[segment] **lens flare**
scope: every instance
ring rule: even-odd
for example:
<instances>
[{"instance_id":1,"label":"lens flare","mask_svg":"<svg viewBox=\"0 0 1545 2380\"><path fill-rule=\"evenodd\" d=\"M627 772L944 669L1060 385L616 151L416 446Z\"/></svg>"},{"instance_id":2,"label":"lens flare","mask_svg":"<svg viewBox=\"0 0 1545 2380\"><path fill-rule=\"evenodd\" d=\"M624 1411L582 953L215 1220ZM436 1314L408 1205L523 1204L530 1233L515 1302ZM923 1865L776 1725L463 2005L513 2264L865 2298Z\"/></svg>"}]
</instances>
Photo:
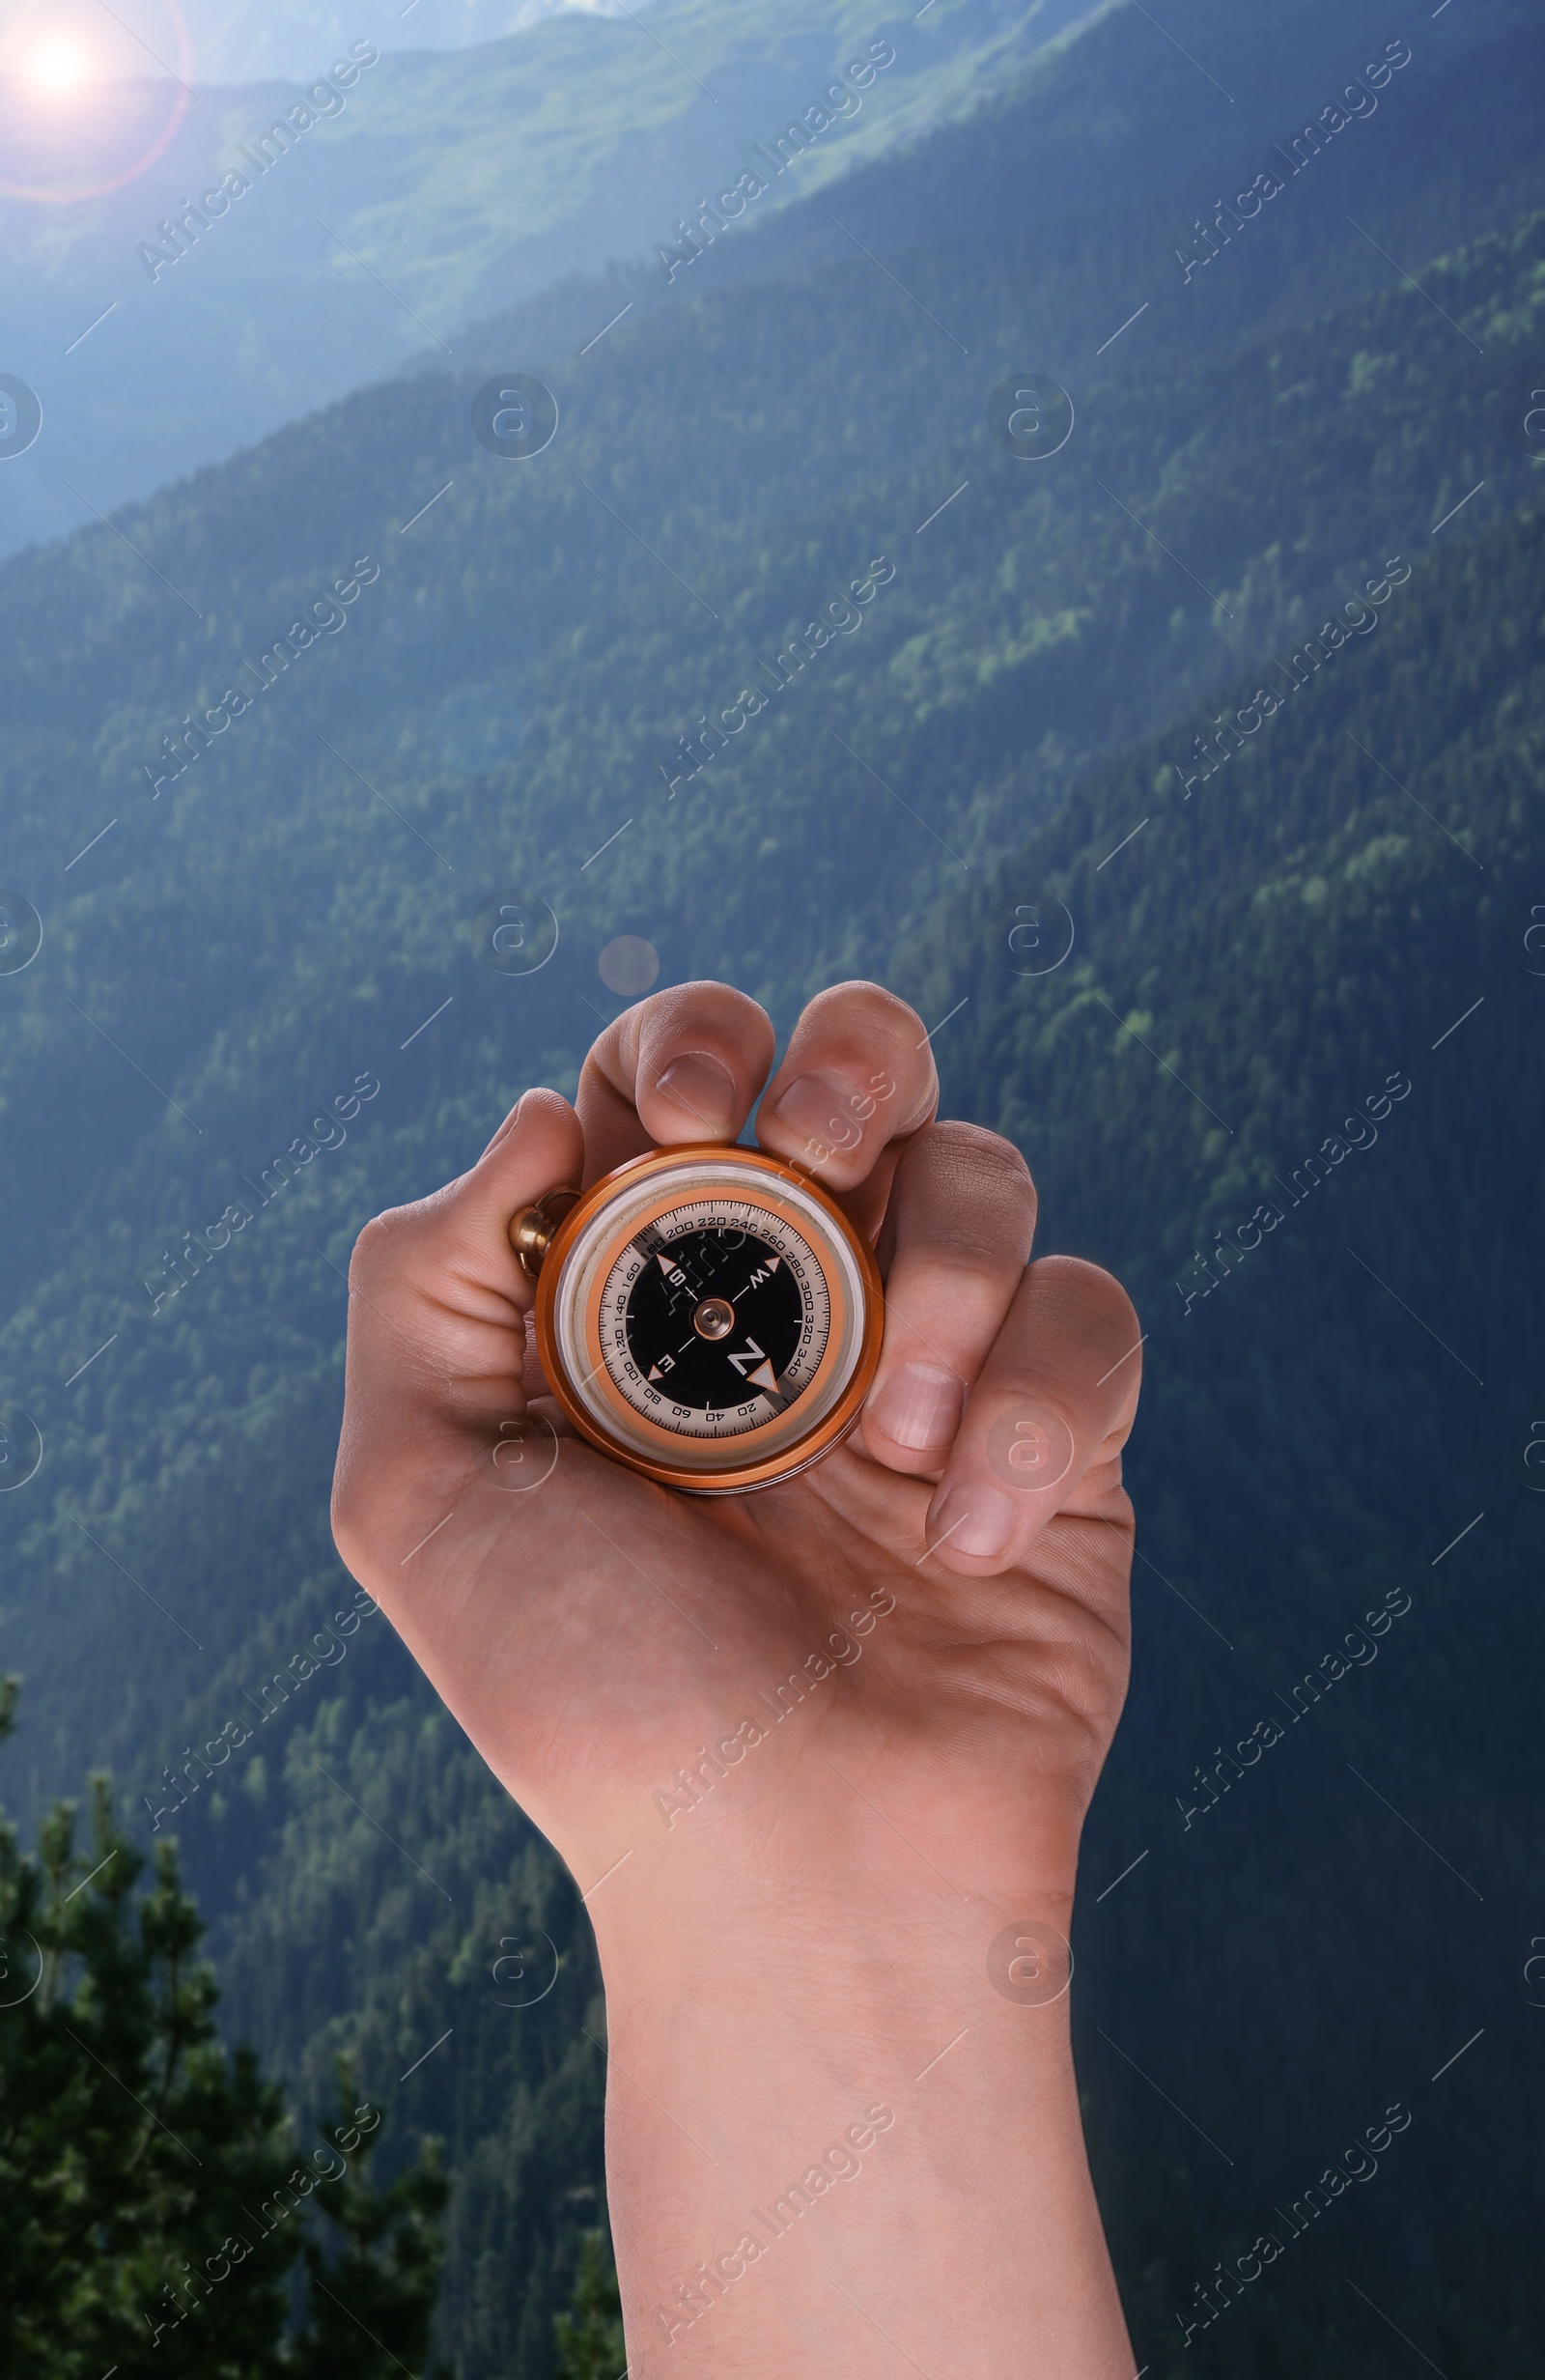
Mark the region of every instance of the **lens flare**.
<instances>
[{"instance_id":1,"label":"lens flare","mask_svg":"<svg viewBox=\"0 0 1545 2380\"><path fill-rule=\"evenodd\" d=\"M20 78L39 96L53 99L70 99L94 77L93 60L83 44L67 39L45 40L24 53L19 62Z\"/></svg>"},{"instance_id":2,"label":"lens flare","mask_svg":"<svg viewBox=\"0 0 1545 2380\"><path fill-rule=\"evenodd\" d=\"M0 195L44 206L69 206L101 198L127 185L151 166L171 147L192 102L193 51L179 0L154 0L148 37L123 28L136 54L86 24L83 33L47 6L0 11ZM24 19L53 14L53 25L29 25ZM146 74L144 66L160 68L160 74Z\"/></svg>"}]
</instances>

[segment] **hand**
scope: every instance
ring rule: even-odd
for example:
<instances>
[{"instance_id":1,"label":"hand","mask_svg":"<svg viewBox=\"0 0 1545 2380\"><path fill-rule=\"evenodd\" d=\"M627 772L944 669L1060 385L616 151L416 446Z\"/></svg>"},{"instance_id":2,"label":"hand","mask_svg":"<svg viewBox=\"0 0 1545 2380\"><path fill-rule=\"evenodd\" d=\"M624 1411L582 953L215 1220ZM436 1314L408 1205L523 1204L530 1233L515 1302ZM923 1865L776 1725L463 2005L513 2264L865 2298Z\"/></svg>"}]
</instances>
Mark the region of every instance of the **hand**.
<instances>
[{"instance_id":1,"label":"hand","mask_svg":"<svg viewBox=\"0 0 1545 2380\"><path fill-rule=\"evenodd\" d=\"M754 2196L860 2108L857 2050L911 2078L968 2004L983 2036L1007 2023L1039 2111L1077 2168L1053 2196L1061 2257L1087 2267L1094 2347L1074 2325L1058 2353L1126 2354L1066 2102L1065 1999L1029 2009L987 1989L990 1947L1018 1921L1068 1933L1080 1828L1125 1693L1132 1522L1118 1460L1138 1400L1139 1324L1110 1277L1073 1259L1028 1261L1035 1193L1019 1152L985 1130L934 1121L938 1080L921 1024L875 985L845 984L809 1005L761 1102L760 1145L811 1170L876 1243L887 1289L883 1359L857 1433L809 1473L747 1498L698 1501L651 1485L570 1435L520 1434L531 1415L558 1422L525 1331L533 1291L506 1237L510 1216L556 1183L586 1183L650 1147L737 1138L768 1076L774 1037L764 1012L728 987L701 983L652 997L609 1027L585 1061L576 1111L552 1091L528 1091L471 1171L434 1196L367 1226L351 1266L347 1404L334 1504L338 1545L492 1768L561 1852L587 1896L606 1974L612 2058L611 2196L635 2371L706 2372L744 2320L748 2371L811 2369L801 2256L781 2251L776 2296L744 2273L712 2322L667 2292L708 2248L690 2224L731 2223L649 2107L658 2106ZM831 2055L815 2054L832 2103L779 2157L778 2125L750 2110L794 2058L808 2099L810 2046L769 1967L792 1941L805 2011L829 2016ZM724 2055L748 2005L758 2007L761 2081L679 2057L667 2038L685 1989ZM878 2033L842 2013L856 1976L878 2012L891 1953L903 1986ZM832 2368L867 2369L852 2337L832 2336ZM667 2170L672 2207L662 2237L637 2194L657 2202ZM921 2305L913 2336L939 2355L935 2308ZM1026 2283L1001 2276L1018 2324Z\"/></svg>"}]
</instances>

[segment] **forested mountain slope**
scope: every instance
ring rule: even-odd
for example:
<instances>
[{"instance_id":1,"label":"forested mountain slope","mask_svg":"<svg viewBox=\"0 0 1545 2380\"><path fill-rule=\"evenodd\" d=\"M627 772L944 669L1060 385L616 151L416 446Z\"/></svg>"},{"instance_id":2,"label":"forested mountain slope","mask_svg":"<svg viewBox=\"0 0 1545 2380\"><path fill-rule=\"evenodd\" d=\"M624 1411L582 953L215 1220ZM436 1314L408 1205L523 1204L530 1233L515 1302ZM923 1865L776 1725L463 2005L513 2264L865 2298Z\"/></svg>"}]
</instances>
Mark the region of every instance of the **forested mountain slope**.
<instances>
[{"instance_id":1,"label":"forested mountain slope","mask_svg":"<svg viewBox=\"0 0 1545 2380\"><path fill-rule=\"evenodd\" d=\"M807 270L865 247L964 338L969 334L922 285L947 298L956 252L1021 238L1023 294L1042 362L1080 370L1141 308L1130 346L1148 358L1173 345L1193 360L1208 346L1232 346L1251 325L1298 325L1385 283L1394 251L1404 265L1503 225L1545 196L1531 99L1541 69L1541 30L1532 14L1502 1L1458 22L1442 11L1419 33L1379 8L1295 10L1290 27L1271 14L1244 19L1223 6L1195 11L1183 28L1191 55L1124 8L1099 12L1072 40L1049 46L1019 82L965 118L849 171L839 188L790 199L763 158L769 188L744 206L715 190L611 268L604 298L590 276L575 276L462 332L459 349L495 365L577 351L621 308L673 307L711 285ZM1208 225L1220 270L1206 269ZM1230 87L1210 83L1200 56Z\"/></svg>"},{"instance_id":2,"label":"forested mountain slope","mask_svg":"<svg viewBox=\"0 0 1545 2380\"><path fill-rule=\"evenodd\" d=\"M339 1572L324 1525L354 1232L451 1173L529 1081L569 1083L615 1003L596 956L618 934L647 937L664 979L724 975L767 1001L784 1030L816 985L871 970L923 1005L956 1106L1004 1123L1046 1176L1052 1243L1088 1245L1133 1277L1155 1339L1136 1458L1149 1552L1239 1649L1233 1658L1150 1578L1137 1702L1094 1831L1112 1874L1153 1842L1093 1925L1142 1926L1116 1957L1090 1939L1085 2006L1150 2074L1195 2075L1227 2041L1229 2092L1280 2088L1225 2144L1251 2186L1300 2188L1371 2005L1401 2088L1419 2039L1513 1974L1486 1929L1519 1916L1522 1823L1498 1807L1528 1640L1515 1586L1528 1385L1514 1374L1529 1288L1499 1289L1507 1251L1535 1236L1500 1136L1528 1114L1523 1010L1503 997L1538 885L1537 528L1529 423L1545 253L1533 216L1287 331L1223 339L1193 360L1117 345L1076 370L1043 346L1034 237L909 252L912 296L859 255L786 279L707 290L551 370L558 434L544 453L503 462L468 427L477 374L363 390L104 528L0 568L0 876L38 912L42 947L0 980L0 1396L34 1417L43 1462L0 1516L0 1661L29 1674L12 1797L35 1799L109 1760L224 1916L228 2004L320 2093L332 2046L356 2046L403 2140L447 2131L459 2176L447 2339L471 2379L546 2370L548 2318L600 2170L600 2032L584 1925L547 1852L459 1742ZM1225 1725L1243 1739L1314 1651L1426 1560L1510 1481L1350 1693L1313 1721L1367 1728L1348 1755L1426 1834L1447 1752L1494 1865L1479 1934L1434 1918L1318 1771L1257 1787L1268 1864L1212 1849L1232 1801L1181 1828L1174 1799ZM1160 2330L1216 2256L1232 2252L1232 2199L1189 2172L1193 2233L1153 2181L1141 2084L1091 2039L1086 2064L1125 2270ZM1517 2064L1455 2069L1484 2128L1447 2135L1424 2103L1401 2200L1410 2303L1455 2286L1496 2203L1476 2184L1467 2211L1433 2147L1501 2164ZM1412 1085L1356 1152L1206 1297L1193 1259L1395 1072ZM1323 1216L1371 1202L1358 1255L1487 1381L1488 1439L1453 1420ZM988 406L1002 380L1057 368L1075 402L1067 441L1020 461L992 440ZM1264 319L1313 245L1314 218L1270 214L1194 285L1237 267ZM1191 756L1215 688L1304 686L1208 779ZM1278 1970L1307 1907L1328 1946L1301 1986L1345 2020L1293 2067ZM1378 1940L1330 1912L1311 1862L1332 1837L1370 1862ZM557 947L537 971L482 964L473 921L501 895ZM1326 2370L1390 2371L1343 2306L1308 2291ZM1469 2363L1506 2329L1516 2272L1466 2295ZM1082 939L1047 980L1007 975L1066 904ZM1121 218L1091 219L1084 277L1121 282ZM1185 1941L1239 1941L1237 1971L1187 1965ZM1451 1616L1402 1673L1417 1612ZM1379 1203L1399 1141L1413 1205ZM183 1746L219 1742L220 1773L187 1772ZM1480 993L1486 1004L1434 1052L1426 1046Z\"/></svg>"},{"instance_id":3,"label":"forested mountain slope","mask_svg":"<svg viewBox=\"0 0 1545 2380\"><path fill-rule=\"evenodd\" d=\"M391 1058L390 1028L360 1043L355 1025L387 991L405 1034L450 989L520 1009L536 1053L573 1049L593 1021L592 949L626 925L651 933L672 974L713 964L783 1007L1050 808L1087 754L1143 731L1251 654L1288 649L1394 554L1419 555L1453 504L1465 528L1530 491L1521 380L1540 304L1540 222L1426 273L1448 317L1400 289L1283 348L1247 346L1222 362L1076 385L1080 423L1061 453L1030 466L1000 454L972 413L1015 355L1014 259L955 292L977 335L976 386L933 399L905 469L869 481L836 397L846 356L867 352L875 406L909 423L936 385L898 297L853 268L803 288L813 363L779 350L780 290L725 293L675 329L659 323L558 388L565 428L546 454L517 467L484 456L466 431L467 385L438 377L370 392L125 518L151 569L103 531L5 571L8 870L18 889L45 883L53 941L13 986L8 1094L22 1105L56 1087L56 1129L7 1140L9 1296L92 1180L118 1184L111 1228L132 1243L108 1260L104 1218L70 1275L69 1318L140 1305L167 1236L235 1195L235 1178L54 989L67 959L72 999L200 1122L244 1135L236 1167L254 1174L300 1129L291 1117ZM463 929L486 894L519 879L560 911L565 935L551 967L516 984L472 964ZM177 1132L200 1176L163 1148L192 1205L136 1209L105 1117L138 1153ZM843 619L755 717L734 697L829 600ZM238 717L217 697L314 603L312 640ZM644 405L683 427L675 458L628 432ZM160 743L199 711L230 722L167 760ZM416 887L405 934L381 924L402 879ZM264 1092L263 1049L304 1035ZM211 1041L216 1027L243 1037L240 1060Z\"/></svg>"},{"instance_id":4,"label":"forested mountain slope","mask_svg":"<svg viewBox=\"0 0 1545 2380\"><path fill-rule=\"evenodd\" d=\"M1525 2372L1538 2307L1504 2241L1538 2218L1539 1989L1526 1969L1540 1918L1536 1764L1542 1530L1541 1025L1545 956L1545 520L1537 513L1431 561L1389 593L1377 635L1295 674L1272 665L1081 787L1060 815L935 919L896 970L938 1014L966 1001L938 1046L950 1103L1013 1136L1037 1170L1048 1239L1119 1266L1146 1325L1144 1407L1129 1468L1139 1518L1135 1687L1084 1855L1097 1885L1142 1864L1082 1917L1082 2070L1117 2222L1118 2265L1140 2305L1139 2355L1180 2369L1175 2313L1202 2325L1192 2288L1269 2231L1289 2254L1195 2338L1185 2368L1208 2373L1407 2370L1347 2274L1449 2375ZM1387 2177L1328 2216L1276 2221L1391 2100L1413 2117Z\"/></svg>"}]
</instances>

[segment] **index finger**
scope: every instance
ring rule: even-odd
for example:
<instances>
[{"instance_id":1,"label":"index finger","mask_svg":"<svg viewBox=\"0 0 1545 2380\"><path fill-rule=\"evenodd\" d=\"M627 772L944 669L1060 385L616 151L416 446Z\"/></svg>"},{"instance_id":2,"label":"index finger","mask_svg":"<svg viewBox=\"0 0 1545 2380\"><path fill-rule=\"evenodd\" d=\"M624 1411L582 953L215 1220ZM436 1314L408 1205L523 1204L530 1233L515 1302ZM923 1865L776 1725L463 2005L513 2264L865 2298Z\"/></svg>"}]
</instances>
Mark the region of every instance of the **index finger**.
<instances>
[{"instance_id":1,"label":"index finger","mask_svg":"<svg viewBox=\"0 0 1545 2380\"><path fill-rule=\"evenodd\" d=\"M804 1008L758 1112L757 1134L761 1147L810 1173L824 1187L837 1194L869 1231L878 1228L902 1143L935 1116L940 1087L927 1034L915 1012L895 995L873 983L854 980L818 994Z\"/></svg>"},{"instance_id":2,"label":"index finger","mask_svg":"<svg viewBox=\"0 0 1545 2380\"><path fill-rule=\"evenodd\" d=\"M725 984L706 979L668 989L631 1006L596 1040L583 1064L576 1103L585 1140L584 1187L651 1148L687 1143L734 1142L744 1125L772 1063L775 1039L771 1021L754 1000Z\"/></svg>"}]
</instances>

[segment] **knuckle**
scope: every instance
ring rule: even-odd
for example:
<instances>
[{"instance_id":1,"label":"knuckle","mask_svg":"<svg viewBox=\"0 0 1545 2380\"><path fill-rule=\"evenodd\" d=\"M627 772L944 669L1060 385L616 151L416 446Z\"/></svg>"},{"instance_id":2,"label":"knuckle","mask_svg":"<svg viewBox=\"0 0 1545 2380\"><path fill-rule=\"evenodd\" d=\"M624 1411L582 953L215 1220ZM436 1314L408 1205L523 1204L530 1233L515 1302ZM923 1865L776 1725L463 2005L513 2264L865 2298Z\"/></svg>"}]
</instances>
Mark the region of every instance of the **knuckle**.
<instances>
[{"instance_id":1,"label":"knuckle","mask_svg":"<svg viewBox=\"0 0 1545 2380\"><path fill-rule=\"evenodd\" d=\"M369 1278L377 1272L385 1251L385 1244L390 1234L390 1226L385 1213L371 1218L359 1232L352 1251L350 1267L350 1279L351 1287L359 1278Z\"/></svg>"},{"instance_id":2,"label":"knuckle","mask_svg":"<svg viewBox=\"0 0 1545 2380\"><path fill-rule=\"evenodd\" d=\"M1136 1308L1125 1287L1109 1270L1087 1260L1067 1256L1053 1256L1040 1260L1034 1270L1048 1281L1078 1316L1107 1327L1131 1325L1140 1329Z\"/></svg>"},{"instance_id":3,"label":"knuckle","mask_svg":"<svg viewBox=\"0 0 1545 2380\"><path fill-rule=\"evenodd\" d=\"M1062 1391L1064 1383L1053 1379L1045 1369L1028 1358L1018 1359L996 1352L990 1374L990 1395L994 1409L1012 1409L1023 1405L1034 1407L1036 1414L1060 1425L1076 1442L1075 1417Z\"/></svg>"},{"instance_id":4,"label":"knuckle","mask_svg":"<svg viewBox=\"0 0 1545 2380\"><path fill-rule=\"evenodd\" d=\"M330 1501L329 1516L331 1532L335 1548L346 1569L351 1570L361 1551L359 1533L356 1524L360 1499L354 1491L351 1481L341 1476L335 1482Z\"/></svg>"},{"instance_id":5,"label":"knuckle","mask_svg":"<svg viewBox=\"0 0 1545 2380\"><path fill-rule=\"evenodd\" d=\"M1129 1357L1134 1359L1133 1378L1140 1377L1142 1324L1133 1300L1121 1283L1106 1269L1085 1260L1063 1256L1043 1258L1029 1268L1040 1300L1060 1330L1073 1336L1114 1365Z\"/></svg>"},{"instance_id":6,"label":"knuckle","mask_svg":"<svg viewBox=\"0 0 1545 2380\"><path fill-rule=\"evenodd\" d=\"M1000 1276L1007 1254L1021 1266L1028 1257L1037 1212L1036 1191L1024 1156L1012 1143L978 1125L948 1121L931 1125L914 1140L904 1161L906 1193L918 1199L916 1232L966 1262L974 1258Z\"/></svg>"},{"instance_id":7,"label":"knuckle","mask_svg":"<svg viewBox=\"0 0 1545 2380\"><path fill-rule=\"evenodd\" d=\"M350 1289L379 1284L401 1268L406 1253L431 1222L437 1203L457 1187L454 1183L425 1200L381 1211L367 1222L355 1240L349 1270Z\"/></svg>"},{"instance_id":8,"label":"knuckle","mask_svg":"<svg viewBox=\"0 0 1545 2380\"><path fill-rule=\"evenodd\" d=\"M931 1127L928 1139L941 1159L954 1167L964 1178L978 1178L1035 1195L1030 1172L1023 1153L1014 1143L985 1126L955 1119L942 1119Z\"/></svg>"},{"instance_id":9,"label":"knuckle","mask_svg":"<svg viewBox=\"0 0 1545 2380\"><path fill-rule=\"evenodd\" d=\"M865 1015L873 1023L900 1032L920 1026L921 1021L908 1003L886 988L869 979L857 978L828 987L812 997L803 1011L801 1022L828 1022L835 1009L845 1018Z\"/></svg>"},{"instance_id":10,"label":"knuckle","mask_svg":"<svg viewBox=\"0 0 1545 2380\"><path fill-rule=\"evenodd\" d=\"M771 1023L757 1000L736 986L714 978L698 978L684 984L667 987L650 996L640 1006L654 1016L669 1016L681 1010L695 1016L707 1008L738 1023L754 1022Z\"/></svg>"},{"instance_id":11,"label":"knuckle","mask_svg":"<svg viewBox=\"0 0 1545 2380\"><path fill-rule=\"evenodd\" d=\"M734 1042L745 1037L753 1038L759 1047L772 1038L772 1025L766 1012L754 999L734 986L705 978L683 985L668 987L640 1003L636 1010L638 1046L654 1047L711 1029Z\"/></svg>"},{"instance_id":12,"label":"knuckle","mask_svg":"<svg viewBox=\"0 0 1545 2380\"><path fill-rule=\"evenodd\" d=\"M775 1038L771 1018L753 998L729 984L711 979L700 979L654 992L626 1011L595 1040L586 1062L613 1091L629 1101L674 1055L702 1046L722 1059L735 1074L767 1073Z\"/></svg>"},{"instance_id":13,"label":"knuckle","mask_svg":"<svg viewBox=\"0 0 1545 2380\"><path fill-rule=\"evenodd\" d=\"M814 996L801 1012L791 1047L803 1051L811 1041L830 1046L835 1053L850 1055L854 1063L870 1065L881 1056L888 1062L902 1084L931 1091L938 1082L933 1054L917 1013L897 995L872 981L853 980L829 987Z\"/></svg>"},{"instance_id":14,"label":"knuckle","mask_svg":"<svg viewBox=\"0 0 1545 2380\"><path fill-rule=\"evenodd\" d=\"M930 1221L924 1232L910 1234L903 1247L921 1261L920 1268L952 1309L959 1305L987 1303L999 1316L1014 1290L1025 1261L1021 1232L984 1224L983 1218L957 1214Z\"/></svg>"},{"instance_id":15,"label":"knuckle","mask_svg":"<svg viewBox=\"0 0 1545 2380\"><path fill-rule=\"evenodd\" d=\"M936 1339L944 1346L976 1340L984 1331L990 1340L999 1324L1006 1293L1003 1249L965 1236L933 1237L925 1250L919 1251L923 1262L911 1271L897 1312L898 1324L926 1345ZM909 1326L908 1318L920 1312L922 1327Z\"/></svg>"},{"instance_id":16,"label":"knuckle","mask_svg":"<svg viewBox=\"0 0 1545 2380\"><path fill-rule=\"evenodd\" d=\"M574 1111L562 1093L548 1087L533 1086L521 1094L515 1112L522 1131L528 1135L532 1126L544 1122L561 1127L571 1121Z\"/></svg>"}]
</instances>

